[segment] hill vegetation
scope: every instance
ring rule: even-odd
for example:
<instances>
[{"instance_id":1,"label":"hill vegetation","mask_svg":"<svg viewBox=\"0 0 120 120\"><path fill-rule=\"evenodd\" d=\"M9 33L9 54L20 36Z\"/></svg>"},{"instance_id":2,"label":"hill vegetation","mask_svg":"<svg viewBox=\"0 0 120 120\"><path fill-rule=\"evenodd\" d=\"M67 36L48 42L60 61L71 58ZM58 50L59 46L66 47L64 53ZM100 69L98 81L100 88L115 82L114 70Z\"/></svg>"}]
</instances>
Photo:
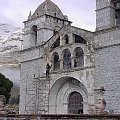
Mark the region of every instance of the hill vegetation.
<instances>
[{"instance_id":1,"label":"hill vegetation","mask_svg":"<svg viewBox=\"0 0 120 120\"><path fill-rule=\"evenodd\" d=\"M10 102L9 101L9 99L11 95L10 96L11 89L13 86L13 82L11 81L7 78L1 73L0 74L0 95L4 95L6 99L6 103Z\"/></svg>"}]
</instances>

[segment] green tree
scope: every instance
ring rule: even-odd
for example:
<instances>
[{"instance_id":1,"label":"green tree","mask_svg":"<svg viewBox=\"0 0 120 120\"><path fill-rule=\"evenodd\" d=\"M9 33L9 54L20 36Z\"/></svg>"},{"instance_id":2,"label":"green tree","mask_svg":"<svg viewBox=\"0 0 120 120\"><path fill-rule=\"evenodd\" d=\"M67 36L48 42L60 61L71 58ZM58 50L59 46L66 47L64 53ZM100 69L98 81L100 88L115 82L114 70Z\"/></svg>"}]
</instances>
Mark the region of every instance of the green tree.
<instances>
[{"instance_id":1,"label":"green tree","mask_svg":"<svg viewBox=\"0 0 120 120\"><path fill-rule=\"evenodd\" d=\"M7 78L1 73L0 74L0 95L4 95L6 99L6 103L8 103L9 99L11 95L10 96L11 89L13 86L13 82L11 81Z\"/></svg>"}]
</instances>

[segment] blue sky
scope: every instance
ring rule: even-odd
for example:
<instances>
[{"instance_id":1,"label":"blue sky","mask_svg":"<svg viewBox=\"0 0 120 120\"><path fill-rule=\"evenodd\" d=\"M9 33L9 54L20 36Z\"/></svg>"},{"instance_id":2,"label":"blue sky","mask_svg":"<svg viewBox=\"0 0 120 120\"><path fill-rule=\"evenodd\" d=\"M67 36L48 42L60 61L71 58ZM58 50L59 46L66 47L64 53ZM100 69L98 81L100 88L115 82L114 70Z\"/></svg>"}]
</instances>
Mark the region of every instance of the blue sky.
<instances>
[{"instance_id":1,"label":"blue sky","mask_svg":"<svg viewBox=\"0 0 120 120\"><path fill-rule=\"evenodd\" d=\"M68 16L69 20L73 22L73 24L72 25L80 28L84 28L85 29L94 31L95 27L95 0L51 0L56 4L57 4L63 13L63 14ZM45 0L0 0L0 23L6 23L14 25L14 26L23 27L23 21L25 21L26 20L30 10L31 12L32 10L32 14L38 6L40 4Z\"/></svg>"}]
</instances>

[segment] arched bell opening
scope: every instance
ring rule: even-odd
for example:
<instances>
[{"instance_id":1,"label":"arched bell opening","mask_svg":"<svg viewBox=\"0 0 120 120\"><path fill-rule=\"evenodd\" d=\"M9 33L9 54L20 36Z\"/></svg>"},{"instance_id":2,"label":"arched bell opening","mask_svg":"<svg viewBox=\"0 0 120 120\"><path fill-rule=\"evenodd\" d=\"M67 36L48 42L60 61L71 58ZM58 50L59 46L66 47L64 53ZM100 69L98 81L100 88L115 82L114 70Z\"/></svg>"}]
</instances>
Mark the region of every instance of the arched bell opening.
<instances>
[{"instance_id":1,"label":"arched bell opening","mask_svg":"<svg viewBox=\"0 0 120 120\"><path fill-rule=\"evenodd\" d=\"M53 70L59 70L60 68L60 63L59 56L57 52L55 52L55 54L54 52L52 56L53 60Z\"/></svg>"},{"instance_id":2,"label":"arched bell opening","mask_svg":"<svg viewBox=\"0 0 120 120\"><path fill-rule=\"evenodd\" d=\"M35 47L37 44L37 26L35 25L33 26L32 27L32 38L33 42L32 42Z\"/></svg>"},{"instance_id":3,"label":"arched bell opening","mask_svg":"<svg viewBox=\"0 0 120 120\"><path fill-rule=\"evenodd\" d=\"M84 67L84 53L81 47L77 47L74 51L74 67Z\"/></svg>"}]
</instances>

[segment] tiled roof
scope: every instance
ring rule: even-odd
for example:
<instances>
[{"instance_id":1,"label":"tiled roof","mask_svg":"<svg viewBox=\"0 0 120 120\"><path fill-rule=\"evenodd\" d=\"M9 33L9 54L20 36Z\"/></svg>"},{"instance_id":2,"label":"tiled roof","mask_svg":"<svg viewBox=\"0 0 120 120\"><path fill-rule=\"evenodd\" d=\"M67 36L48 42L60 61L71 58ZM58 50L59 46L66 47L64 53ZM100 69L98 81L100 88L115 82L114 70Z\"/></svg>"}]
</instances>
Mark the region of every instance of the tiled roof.
<instances>
[{"instance_id":1,"label":"tiled roof","mask_svg":"<svg viewBox=\"0 0 120 120\"><path fill-rule=\"evenodd\" d=\"M64 19L64 15L63 14L56 4L55 4L50 0L46 0L41 4L40 4L33 14L33 15L28 18L30 19L35 18L39 16L41 16L45 14L46 14L57 17L63 19Z\"/></svg>"}]
</instances>

